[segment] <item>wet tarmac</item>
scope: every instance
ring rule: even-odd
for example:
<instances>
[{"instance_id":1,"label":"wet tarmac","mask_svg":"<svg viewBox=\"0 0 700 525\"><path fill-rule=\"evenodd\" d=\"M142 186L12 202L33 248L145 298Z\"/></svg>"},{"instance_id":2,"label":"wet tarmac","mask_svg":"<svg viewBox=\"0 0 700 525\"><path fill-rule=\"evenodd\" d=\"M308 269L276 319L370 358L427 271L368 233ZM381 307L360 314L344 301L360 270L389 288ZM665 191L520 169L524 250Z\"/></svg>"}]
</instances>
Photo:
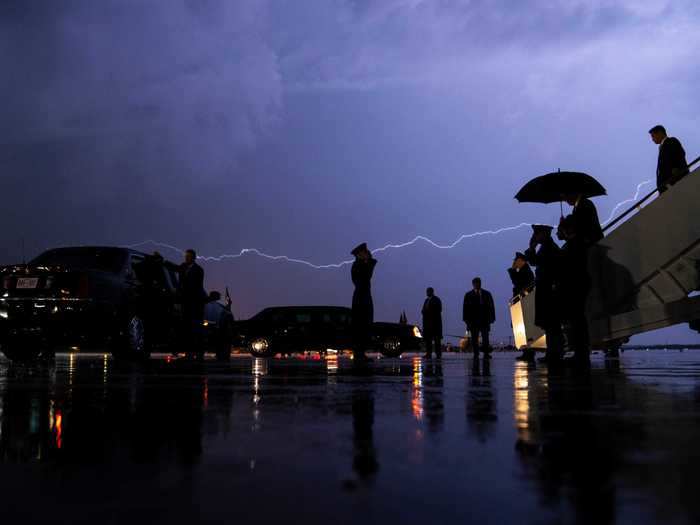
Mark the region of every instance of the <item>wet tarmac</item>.
<instances>
[{"instance_id":1,"label":"wet tarmac","mask_svg":"<svg viewBox=\"0 0 700 525\"><path fill-rule=\"evenodd\" d=\"M577 375L569 370L549 375L545 367L531 368L513 362L514 354L496 355L492 362L474 364L470 356L448 355L440 363L423 361L417 356L376 360L358 369L347 357L270 359L233 358L230 363L188 363L160 357L142 365L121 365L104 356L58 356L55 363L25 367L0 360L0 515L3 523L334 523L636 523L700 523L700 352L658 352L626 352L618 363L595 357L591 372Z\"/></svg>"}]
</instances>

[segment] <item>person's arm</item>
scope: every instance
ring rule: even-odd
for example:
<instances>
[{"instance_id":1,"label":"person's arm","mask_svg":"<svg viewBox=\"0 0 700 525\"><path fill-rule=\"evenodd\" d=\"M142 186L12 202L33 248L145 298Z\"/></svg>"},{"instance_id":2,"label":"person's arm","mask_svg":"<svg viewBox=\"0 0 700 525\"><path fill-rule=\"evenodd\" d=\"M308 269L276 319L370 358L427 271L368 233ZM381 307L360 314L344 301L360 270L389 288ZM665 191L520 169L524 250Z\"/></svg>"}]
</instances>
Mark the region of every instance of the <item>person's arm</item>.
<instances>
[{"instance_id":1,"label":"person's arm","mask_svg":"<svg viewBox=\"0 0 700 525\"><path fill-rule=\"evenodd\" d=\"M507 271L511 280L512 284L517 287L518 285L518 273L516 269L512 268L508 268Z\"/></svg>"},{"instance_id":2,"label":"person's arm","mask_svg":"<svg viewBox=\"0 0 700 525\"><path fill-rule=\"evenodd\" d=\"M488 295L489 305L490 310L489 315L490 313L490 324L494 323L496 318L495 315L495 307L493 297L491 293L489 291Z\"/></svg>"},{"instance_id":3,"label":"person's arm","mask_svg":"<svg viewBox=\"0 0 700 525\"><path fill-rule=\"evenodd\" d=\"M438 298L436 298L436 312L438 315L442 314L442 303L440 299Z\"/></svg>"},{"instance_id":4,"label":"person's arm","mask_svg":"<svg viewBox=\"0 0 700 525\"><path fill-rule=\"evenodd\" d=\"M468 294L468 293L464 295L463 306L463 321L468 324L469 315Z\"/></svg>"}]
</instances>

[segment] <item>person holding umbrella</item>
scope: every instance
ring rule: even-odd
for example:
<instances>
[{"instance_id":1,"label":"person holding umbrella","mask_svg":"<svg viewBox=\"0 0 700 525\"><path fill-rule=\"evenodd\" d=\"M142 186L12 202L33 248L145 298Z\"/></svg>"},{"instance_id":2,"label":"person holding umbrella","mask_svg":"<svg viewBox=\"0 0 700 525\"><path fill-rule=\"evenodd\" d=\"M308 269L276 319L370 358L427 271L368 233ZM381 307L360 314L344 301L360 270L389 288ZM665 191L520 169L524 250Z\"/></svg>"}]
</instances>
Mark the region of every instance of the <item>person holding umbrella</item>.
<instances>
[{"instance_id":1,"label":"person holding umbrella","mask_svg":"<svg viewBox=\"0 0 700 525\"><path fill-rule=\"evenodd\" d=\"M351 253L355 258L351 268L351 278L355 288L352 299L352 318L353 352L354 359L363 361L370 342L373 319L373 302L371 292L371 281L377 260L373 258L365 242L352 249Z\"/></svg>"},{"instance_id":2,"label":"person holding umbrella","mask_svg":"<svg viewBox=\"0 0 700 525\"><path fill-rule=\"evenodd\" d=\"M587 298L591 285L587 267L587 252L588 248L585 241L580 236L574 216L570 214L560 222L559 233L565 243L561 251L561 271L559 275L560 292L562 299L562 309L567 340L569 348L574 352L573 365L587 367L590 363L590 344L587 319L585 310Z\"/></svg>"},{"instance_id":3,"label":"person holding umbrella","mask_svg":"<svg viewBox=\"0 0 700 525\"><path fill-rule=\"evenodd\" d=\"M526 254L530 263L542 265L544 259L547 288L546 296L557 287L557 282L569 282L569 279L589 279L587 269L587 248L604 237L595 206L589 198L606 195L606 190L596 179L587 174L579 172L564 172L558 171L535 178L525 184L515 196L519 202L529 202L550 203L565 200L575 208L569 219L562 218L562 223L566 221L567 237L576 239L576 265L564 263L558 257L548 258L548 252L553 252L556 245L551 238L551 227L547 235L548 239L540 237L544 233L535 231L530 248ZM576 301L575 312L584 312L587 293L577 293L572 297L560 296L560 300ZM555 339L561 340L561 318L556 324L542 318L547 324ZM540 298L539 266L536 276L536 319L537 317L537 304L543 302ZM541 246L540 251L544 250L543 257L538 257L539 251L535 254L534 249L537 244ZM560 225L559 232L560 238L565 239L565 235ZM579 315L577 326L583 326ZM547 328L535 322L547 332ZM550 336L548 332L547 337L549 347Z\"/></svg>"},{"instance_id":4,"label":"person holding umbrella","mask_svg":"<svg viewBox=\"0 0 700 525\"><path fill-rule=\"evenodd\" d=\"M573 192L563 195L564 200L574 208L570 216L571 220L567 227L576 229L576 238L586 246L590 246L601 240L604 236L599 220L597 210L593 202L582 193L578 192Z\"/></svg>"}]
</instances>

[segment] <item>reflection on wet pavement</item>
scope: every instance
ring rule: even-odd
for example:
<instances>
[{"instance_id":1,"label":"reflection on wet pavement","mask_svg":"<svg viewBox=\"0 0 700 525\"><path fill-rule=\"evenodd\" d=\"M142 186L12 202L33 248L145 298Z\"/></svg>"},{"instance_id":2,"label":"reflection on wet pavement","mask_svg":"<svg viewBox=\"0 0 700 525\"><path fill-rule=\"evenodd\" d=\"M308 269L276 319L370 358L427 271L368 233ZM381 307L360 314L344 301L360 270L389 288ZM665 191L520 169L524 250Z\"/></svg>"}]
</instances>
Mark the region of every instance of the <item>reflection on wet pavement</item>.
<instances>
[{"instance_id":1,"label":"reflection on wet pavement","mask_svg":"<svg viewBox=\"0 0 700 525\"><path fill-rule=\"evenodd\" d=\"M34 521L82 523L118 523L129 520L178 523L195 521L381 523L423 523L436 520L495 523L699 523L700 503L696 497L700 403L700 354L689 352L627 352L619 362L598 359L589 373L558 372L514 362L512 355L498 355L491 361L475 361L470 357L448 355L441 361L426 361L417 356L377 360L360 367L335 354L307 359L254 359L239 356L228 363L189 363L162 357L140 365L121 364L104 355L59 356L54 363L31 366L0 361L0 484L4 502L2 518L7 524Z\"/></svg>"}]
</instances>

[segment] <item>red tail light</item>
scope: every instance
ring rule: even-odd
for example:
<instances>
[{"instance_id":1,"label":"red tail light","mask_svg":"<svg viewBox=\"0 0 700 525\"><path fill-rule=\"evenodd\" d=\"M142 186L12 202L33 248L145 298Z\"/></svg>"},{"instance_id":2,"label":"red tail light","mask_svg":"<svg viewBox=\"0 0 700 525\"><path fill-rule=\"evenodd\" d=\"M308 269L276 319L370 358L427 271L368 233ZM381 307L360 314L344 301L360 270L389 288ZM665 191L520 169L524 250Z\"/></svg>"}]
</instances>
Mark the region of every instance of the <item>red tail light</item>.
<instances>
[{"instance_id":1,"label":"red tail light","mask_svg":"<svg viewBox=\"0 0 700 525\"><path fill-rule=\"evenodd\" d=\"M89 298L89 283L88 276L84 274L80 276L78 284L77 294L79 298Z\"/></svg>"},{"instance_id":2,"label":"red tail light","mask_svg":"<svg viewBox=\"0 0 700 525\"><path fill-rule=\"evenodd\" d=\"M2 281L3 287L3 289L11 289L12 285L12 277L8 276L6 277L4 277Z\"/></svg>"}]
</instances>

